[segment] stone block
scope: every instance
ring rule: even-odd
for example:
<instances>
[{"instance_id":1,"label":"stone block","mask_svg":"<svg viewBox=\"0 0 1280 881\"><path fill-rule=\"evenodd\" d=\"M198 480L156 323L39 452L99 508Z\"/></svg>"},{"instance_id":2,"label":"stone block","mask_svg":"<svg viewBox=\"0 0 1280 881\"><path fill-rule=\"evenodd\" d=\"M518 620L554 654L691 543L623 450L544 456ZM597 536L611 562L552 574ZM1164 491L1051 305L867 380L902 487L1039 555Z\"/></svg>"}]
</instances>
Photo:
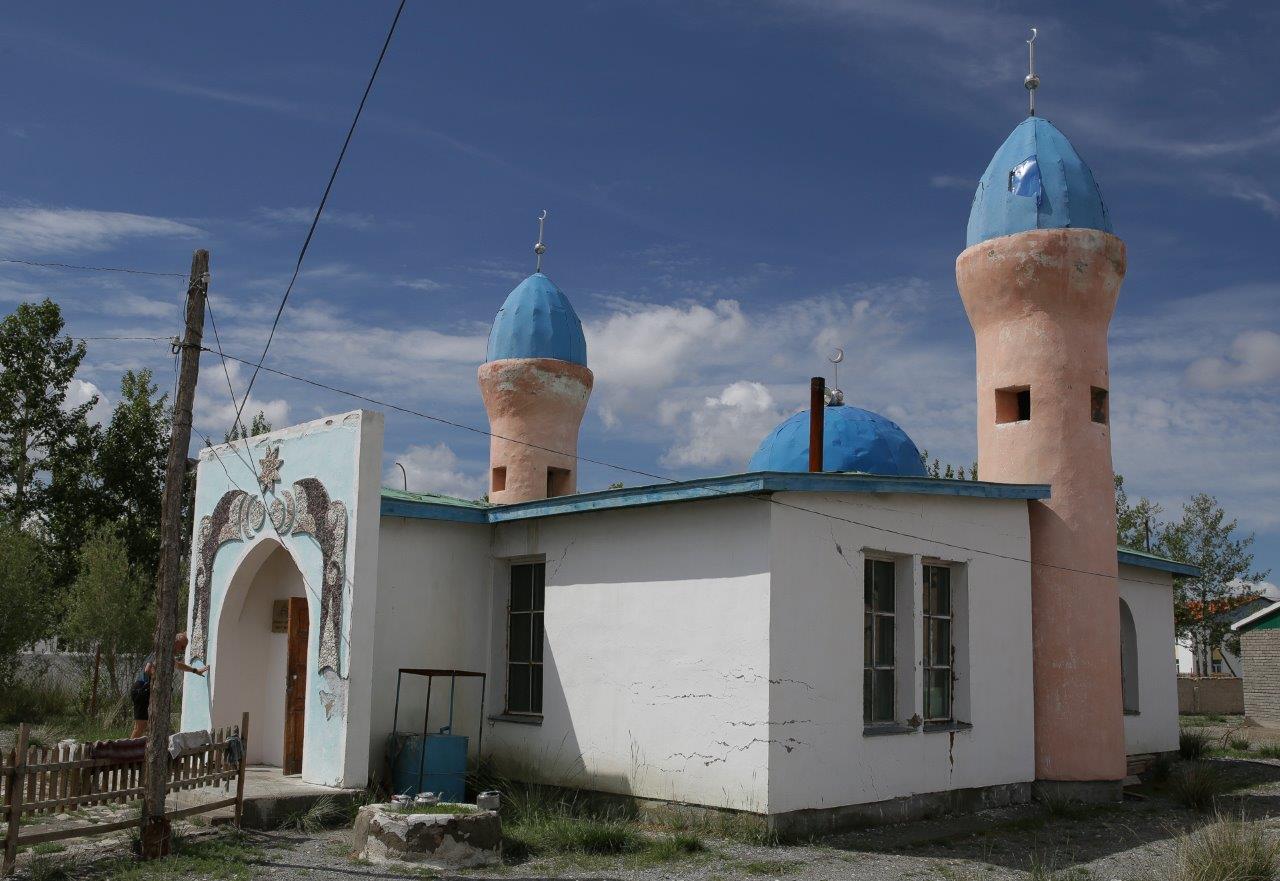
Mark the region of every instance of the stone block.
<instances>
[{"instance_id":1,"label":"stone block","mask_svg":"<svg viewBox=\"0 0 1280 881\"><path fill-rule=\"evenodd\" d=\"M458 811L447 813L411 813L396 805L375 804L362 807L355 822L353 844L359 857L377 864L405 864L441 870L490 866L500 864L502 835L500 818L496 811L482 811L468 805L457 805Z\"/></svg>"}]
</instances>

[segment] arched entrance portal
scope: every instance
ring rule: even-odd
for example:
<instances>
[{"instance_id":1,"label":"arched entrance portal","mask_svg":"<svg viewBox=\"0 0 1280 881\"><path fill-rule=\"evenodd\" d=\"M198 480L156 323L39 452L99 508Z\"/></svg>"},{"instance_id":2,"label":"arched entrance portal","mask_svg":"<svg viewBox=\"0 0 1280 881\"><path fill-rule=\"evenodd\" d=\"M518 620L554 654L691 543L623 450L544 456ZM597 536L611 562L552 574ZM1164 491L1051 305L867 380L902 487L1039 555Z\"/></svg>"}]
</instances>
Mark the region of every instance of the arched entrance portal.
<instances>
[{"instance_id":1,"label":"arched entrance portal","mask_svg":"<svg viewBox=\"0 0 1280 881\"><path fill-rule=\"evenodd\" d=\"M214 726L236 724L244 710L251 716L247 763L281 767L286 774L300 774L304 747L305 698L309 679L308 663L309 618L304 579L288 550L272 539L252 548L232 578L218 618L216 658L212 668L212 713Z\"/></svg>"}]
</instances>

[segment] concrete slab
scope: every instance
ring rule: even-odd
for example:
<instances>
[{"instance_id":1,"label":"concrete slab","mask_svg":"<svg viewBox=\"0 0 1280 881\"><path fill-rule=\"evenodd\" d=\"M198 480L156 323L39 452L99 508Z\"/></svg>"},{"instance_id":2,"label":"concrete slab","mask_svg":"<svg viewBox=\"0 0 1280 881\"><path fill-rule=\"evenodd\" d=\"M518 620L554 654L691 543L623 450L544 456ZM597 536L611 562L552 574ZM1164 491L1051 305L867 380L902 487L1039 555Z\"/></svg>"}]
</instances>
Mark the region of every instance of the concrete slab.
<instances>
[{"instance_id":1,"label":"concrete slab","mask_svg":"<svg viewBox=\"0 0 1280 881\"><path fill-rule=\"evenodd\" d=\"M276 829L292 816L307 810L323 797L330 796L340 805L354 805L361 790L337 788L303 782L300 776L284 776L278 767L252 766L246 770L245 793L243 811L243 826L252 829ZM176 792L170 795L170 808L181 808L223 799L234 792L234 783L230 790L207 788ZM234 808L222 808L202 816L212 825L230 823L234 817Z\"/></svg>"}]
</instances>

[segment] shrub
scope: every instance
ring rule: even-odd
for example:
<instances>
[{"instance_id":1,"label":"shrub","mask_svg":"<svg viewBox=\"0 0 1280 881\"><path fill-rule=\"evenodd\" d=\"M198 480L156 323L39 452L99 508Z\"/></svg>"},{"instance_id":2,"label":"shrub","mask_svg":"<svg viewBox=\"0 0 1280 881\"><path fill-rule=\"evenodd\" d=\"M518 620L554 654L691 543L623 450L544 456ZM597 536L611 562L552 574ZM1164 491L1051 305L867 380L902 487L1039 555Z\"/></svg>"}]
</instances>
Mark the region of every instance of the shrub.
<instances>
[{"instance_id":1,"label":"shrub","mask_svg":"<svg viewBox=\"0 0 1280 881\"><path fill-rule=\"evenodd\" d=\"M1203 758L1208 748L1209 739L1207 735L1202 732L1182 728L1179 734L1179 753L1182 758L1188 760L1197 760Z\"/></svg>"},{"instance_id":2,"label":"shrub","mask_svg":"<svg viewBox=\"0 0 1280 881\"><path fill-rule=\"evenodd\" d=\"M1214 806L1215 799L1230 787L1221 768L1208 762L1193 762L1181 765L1170 778L1170 794L1176 801L1194 810L1207 811Z\"/></svg>"},{"instance_id":3,"label":"shrub","mask_svg":"<svg viewBox=\"0 0 1280 881\"><path fill-rule=\"evenodd\" d=\"M1256 752L1258 757L1271 759L1280 759L1280 743L1269 743L1259 746Z\"/></svg>"},{"instance_id":4,"label":"shrub","mask_svg":"<svg viewBox=\"0 0 1280 881\"><path fill-rule=\"evenodd\" d=\"M1156 784L1165 783L1171 775L1174 765L1172 757L1166 753L1161 753L1151 762L1146 771L1146 776L1149 782Z\"/></svg>"},{"instance_id":5,"label":"shrub","mask_svg":"<svg viewBox=\"0 0 1280 881\"><path fill-rule=\"evenodd\" d=\"M1245 822L1242 818L1219 816L1214 822L1191 834L1181 837L1176 845L1172 875L1173 881L1271 881L1280 869L1280 844L1268 838L1265 829L1259 825Z\"/></svg>"},{"instance_id":6,"label":"shrub","mask_svg":"<svg viewBox=\"0 0 1280 881\"><path fill-rule=\"evenodd\" d=\"M1229 739L1228 743L1231 749L1239 751L1249 751L1251 744L1247 738L1243 737L1234 736Z\"/></svg>"}]
</instances>

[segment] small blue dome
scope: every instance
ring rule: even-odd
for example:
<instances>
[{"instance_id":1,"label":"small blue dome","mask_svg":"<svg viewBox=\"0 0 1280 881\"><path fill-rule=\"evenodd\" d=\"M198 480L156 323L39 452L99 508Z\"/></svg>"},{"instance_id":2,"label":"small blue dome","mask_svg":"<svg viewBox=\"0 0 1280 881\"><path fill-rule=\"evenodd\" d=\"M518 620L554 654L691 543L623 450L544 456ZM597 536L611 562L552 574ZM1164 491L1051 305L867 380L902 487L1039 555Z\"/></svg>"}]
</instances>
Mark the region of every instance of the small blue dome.
<instances>
[{"instance_id":1,"label":"small blue dome","mask_svg":"<svg viewBox=\"0 0 1280 881\"><path fill-rule=\"evenodd\" d=\"M1035 229L1082 228L1113 232L1112 224L1098 187L1091 171L1064 135L1046 119L1032 116L1018 125L995 154L980 181L973 200L967 233L967 246L999 237Z\"/></svg>"},{"instance_id":2,"label":"small blue dome","mask_svg":"<svg viewBox=\"0 0 1280 881\"><path fill-rule=\"evenodd\" d=\"M852 406L840 405L824 407L823 467L826 472L860 472L885 475L927 476L919 451L905 432L895 423L875 413ZM786 419L764 439L748 464L748 471L804 472L808 470L809 436L809 412L807 408Z\"/></svg>"},{"instance_id":3,"label":"small blue dome","mask_svg":"<svg viewBox=\"0 0 1280 881\"><path fill-rule=\"evenodd\" d=\"M517 358L550 358L586 366L586 344L580 320L565 294L543 273L537 272L524 280L511 292L496 315L488 341L486 361Z\"/></svg>"}]
</instances>

